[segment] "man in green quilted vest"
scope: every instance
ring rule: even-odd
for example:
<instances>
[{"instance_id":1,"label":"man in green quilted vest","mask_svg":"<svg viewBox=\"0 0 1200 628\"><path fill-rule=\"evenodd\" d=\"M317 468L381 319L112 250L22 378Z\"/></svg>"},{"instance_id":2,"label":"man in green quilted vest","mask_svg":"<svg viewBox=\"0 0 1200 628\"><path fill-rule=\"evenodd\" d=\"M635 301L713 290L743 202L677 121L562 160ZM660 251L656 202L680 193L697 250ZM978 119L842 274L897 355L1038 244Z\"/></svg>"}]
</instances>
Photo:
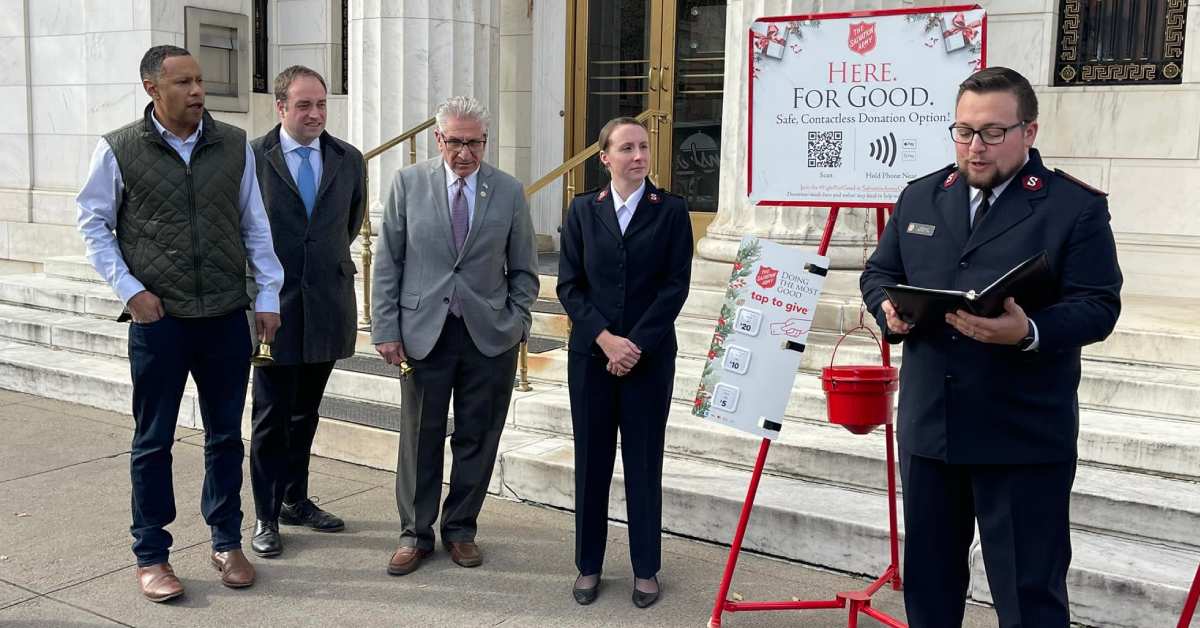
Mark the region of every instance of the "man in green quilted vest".
<instances>
[{"instance_id":1,"label":"man in green quilted vest","mask_svg":"<svg viewBox=\"0 0 1200 628\"><path fill-rule=\"evenodd\" d=\"M119 320L132 320L128 340L133 389L132 402L135 425L131 458L133 550L137 559L136 577L144 596L156 603L181 596L184 590L167 560L173 537L165 529L176 517L170 453L180 404L189 373L194 380L205 432L205 474L201 508L212 535L211 562L225 585L236 589L254 584L255 572L241 550L242 417L249 372L251 338L245 312L251 304L245 280L248 263L258 288L254 306L257 339L270 343L279 324L279 293L284 273L275 254L256 176L253 155L243 130L214 120L204 108L204 88L199 64L184 48L156 45L145 54L139 67L144 88L152 100L141 119L102 136L92 157L89 175L77 198L79 228L86 242L89 260L127 307Z\"/></svg>"}]
</instances>

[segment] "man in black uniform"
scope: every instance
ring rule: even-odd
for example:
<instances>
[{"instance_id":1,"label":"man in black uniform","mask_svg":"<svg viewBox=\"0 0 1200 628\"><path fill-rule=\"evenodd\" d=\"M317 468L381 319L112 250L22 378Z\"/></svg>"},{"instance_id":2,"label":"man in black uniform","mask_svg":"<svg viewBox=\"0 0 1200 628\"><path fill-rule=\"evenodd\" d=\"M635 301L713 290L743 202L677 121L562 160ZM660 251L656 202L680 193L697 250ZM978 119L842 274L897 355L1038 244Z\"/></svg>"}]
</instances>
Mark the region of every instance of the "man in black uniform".
<instances>
[{"instance_id":1,"label":"man in black uniform","mask_svg":"<svg viewBox=\"0 0 1200 628\"><path fill-rule=\"evenodd\" d=\"M956 164L912 182L899 197L893 217L861 278L862 295L890 343L905 343L899 406L899 437L905 523L905 600L909 626L941 628L961 625L969 576L968 555L977 518L988 580L1001 627L1051 628L1069 625L1066 576L1070 561L1069 500L1076 467L1081 346L1102 340L1113 330L1120 310L1121 280L1105 195L1058 171L1047 170L1033 145L1038 129L1036 96L1026 79L1011 69L996 67L979 71L961 84L951 134L956 146ZM900 318L879 287L899 283L934 288L966 290L982 288L1025 259L1046 250L1058 297L1049 306L1027 310L1009 298L1002 315L988 319L960 311L947 314L943 325L913 327Z\"/></svg>"}]
</instances>

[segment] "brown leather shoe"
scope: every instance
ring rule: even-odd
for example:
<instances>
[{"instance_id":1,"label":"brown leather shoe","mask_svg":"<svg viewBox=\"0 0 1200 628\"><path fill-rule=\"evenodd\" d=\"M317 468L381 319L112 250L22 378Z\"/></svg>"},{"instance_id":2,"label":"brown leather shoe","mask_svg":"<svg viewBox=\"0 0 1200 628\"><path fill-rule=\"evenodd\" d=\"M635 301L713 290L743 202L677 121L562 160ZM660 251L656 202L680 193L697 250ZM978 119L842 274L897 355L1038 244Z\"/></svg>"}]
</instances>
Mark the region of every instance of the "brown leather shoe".
<instances>
[{"instance_id":1,"label":"brown leather shoe","mask_svg":"<svg viewBox=\"0 0 1200 628\"><path fill-rule=\"evenodd\" d=\"M135 572L143 595L152 602L163 602L181 596L185 590L168 562L142 567L137 567Z\"/></svg>"},{"instance_id":2,"label":"brown leather shoe","mask_svg":"<svg viewBox=\"0 0 1200 628\"><path fill-rule=\"evenodd\" d=\"M472 542L453 542L445 541L444 545L451 555L451 559L460 566L469 568L476 567L482 564L482 555L476 543Z\"/></svg>"},{"instance_id":3,"label":"brown leather shoe","mask_svg":"<svg viewBox=\"0 0 1200 628\"><path fill-rule=\"evenodd\" d=\"M424 550L411 546L400 546L394 553L389 562L387 569L387 574L395 576L402 576L413 572L419 567L423 559L431 554L433 550Z\"/></svg>"},{"instance_id":4,"label":"brown leather shoe","mask_svg":"<svg viewBox=\"0 0 1200 628\"><path fill-rule=\"evenodd\" d=\"M214 552L211 557L211 565L220 572L222 584L231 588L243 588L251 586L255 580L255 569L245 556L241 549L236 549L223 552Z\"/></svg>"}]
</instances>

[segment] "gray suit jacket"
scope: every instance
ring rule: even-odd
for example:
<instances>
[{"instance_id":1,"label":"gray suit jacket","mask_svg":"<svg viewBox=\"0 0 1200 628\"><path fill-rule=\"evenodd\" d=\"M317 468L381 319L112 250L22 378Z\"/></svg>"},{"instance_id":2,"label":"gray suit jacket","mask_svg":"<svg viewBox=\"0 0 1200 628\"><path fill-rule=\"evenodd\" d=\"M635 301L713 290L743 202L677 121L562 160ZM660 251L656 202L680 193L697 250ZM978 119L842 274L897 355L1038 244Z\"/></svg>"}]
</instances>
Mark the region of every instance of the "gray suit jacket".
<instances>
[{"instance_id":1,"label":"gray suit jacket","mask_svg":"<svg viewBox=\"0 0 1200 628\"><path fill-rule=\"evenodd\" d=\"M402 341L406 354L417 359L426 358L439 337L447 315L451 294L457 291L468 332L479 350L487 356L497 356L527 337L532 323L530 308L538 293L534 231L521 182L483 162L478 174L474 217L461 254L456 254L452 235L445 168L441 156L403 169L395 174L384 210L372 283L372 342Z\"/></svg>"},{"instance_id":2,"label":"gray suit jacket","mask_svg":"<svg viewBox=\"0 0 1200 628\"><path fill-rule=\"evenodd\" d=\"M307 215L296 185L284 160L277 127L250 143L255 153L257 174L270 223L275 251L286 273L280 296L281 325L271 348L277 365L326 362L350 356L355 350L357 315L354 285L355 266L350 254L350 245L358 233L364 217L365 197L363 189L364 163L361 153L352 146L326 133L321 135L322 175L311 220Z\"/></svg>"}]
</instances>

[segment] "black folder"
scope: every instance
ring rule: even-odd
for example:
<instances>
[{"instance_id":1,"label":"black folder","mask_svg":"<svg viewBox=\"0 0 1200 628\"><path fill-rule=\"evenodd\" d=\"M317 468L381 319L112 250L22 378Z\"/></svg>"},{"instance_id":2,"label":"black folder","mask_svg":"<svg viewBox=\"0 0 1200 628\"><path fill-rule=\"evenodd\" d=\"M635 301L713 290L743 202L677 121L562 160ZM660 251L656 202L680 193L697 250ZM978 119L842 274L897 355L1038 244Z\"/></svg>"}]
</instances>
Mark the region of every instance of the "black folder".
<instances>
[{"instance_id":1,"label":"black folder","mask_svg":"<svg viewBox=\"0 0 1200 628\"><path fill-rule=\"evenodd\" d=\"M911 324L928 327L944 320L944 314L949 311L964 310L976 315L989 318L998 316L1004 312L1003 302L1008 297L1013 297L1018 305L1028 312L1050 305L1056 298L1055 280L1049 265L1047 253L1043 251L1023 261L979 292L924 288L906 285L882 286L883 291L896 310L902 320Z\"/></svg>"}]
</instances>

